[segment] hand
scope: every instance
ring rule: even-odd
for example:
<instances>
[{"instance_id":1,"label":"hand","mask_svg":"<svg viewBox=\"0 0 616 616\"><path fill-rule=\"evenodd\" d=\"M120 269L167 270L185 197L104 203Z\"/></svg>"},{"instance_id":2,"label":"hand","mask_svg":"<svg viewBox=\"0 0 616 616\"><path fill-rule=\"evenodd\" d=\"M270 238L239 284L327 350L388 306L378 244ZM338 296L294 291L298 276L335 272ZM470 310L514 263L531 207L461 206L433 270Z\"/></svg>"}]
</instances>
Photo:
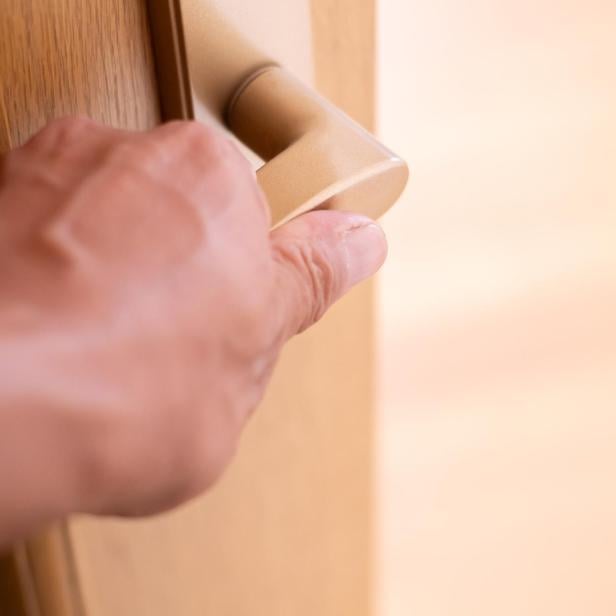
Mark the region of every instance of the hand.
<instances>
[{"instance_id":1,"label":"hand","mask_svg":"<svg viewBox=\"0 0 616 616\"><path fill-rule=\"evenodd\" d=\"M138 516L166 510L204 491L217 479L233 455L242 428L262 396L279 351L287 339L316 322L331 304L353 285L375 272L385 259L386 245L381 229L368 218L346 213L321 211L307 214L270 233L268 208L248 164L232 143L217 130L194 123L172 123L143 134L110 129L80 118L55 121L25 145L5 156L0 192L0 334L2 338L0 412L0 526L20 533L47 519L77 511Z\"/></svg>"}]
</instances>

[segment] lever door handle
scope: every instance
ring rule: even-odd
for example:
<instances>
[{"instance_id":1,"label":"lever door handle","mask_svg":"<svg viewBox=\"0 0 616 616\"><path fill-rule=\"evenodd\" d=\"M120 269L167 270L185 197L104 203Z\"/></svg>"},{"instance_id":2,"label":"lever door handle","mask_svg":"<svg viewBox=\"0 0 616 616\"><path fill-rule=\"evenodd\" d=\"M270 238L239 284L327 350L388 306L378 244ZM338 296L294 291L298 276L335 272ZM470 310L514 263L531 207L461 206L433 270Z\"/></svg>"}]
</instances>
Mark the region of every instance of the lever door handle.
<instances>
[{"instance_id":1,"label":"lever door handle","mask_svg":"<svg viewBox=\"0 0 616 616\"><path fill-rule=\"evenodd\" d=\"M266 162L257 172L258 180L268 200L274 225L312 209L337 209L354 211L378 218L400 197L408 178L408 165L345 114L286 70L253 48L222 19L210 0L184 0L190 12L199 3L198 11L182 21L182 0L150 0L150 13L163 112L167 119L178 118L190 119L195 117L194 96L242 142ZM198 50L185 48L191 44L198 45ZM197 68L194 58L203 65Z\"/></svg>"},{"instance_id":2,"label":"lever door handle","mask_svg":"<svg viewBox=\"0 0 616 616\"><path fill-rule=\"evenodd\" d=\"M400 195L407 181L408 171L405 163L342 112L280 67L267 67L258 71L241 84L231 100L226 114L228 126L237 137L267 162L258 172L258 179L269 201L273 221L277 222L315 208L329 208L357 211L376 218L391 206Z\"/></svg>"}]
</instances>

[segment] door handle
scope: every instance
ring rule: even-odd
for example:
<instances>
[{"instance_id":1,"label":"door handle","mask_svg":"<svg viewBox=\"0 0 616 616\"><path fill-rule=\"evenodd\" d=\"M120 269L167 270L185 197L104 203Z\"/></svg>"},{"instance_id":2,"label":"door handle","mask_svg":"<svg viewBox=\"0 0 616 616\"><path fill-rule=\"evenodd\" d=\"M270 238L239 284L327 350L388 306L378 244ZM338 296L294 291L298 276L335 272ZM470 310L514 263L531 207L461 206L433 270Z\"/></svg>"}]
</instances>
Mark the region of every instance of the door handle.
<instances>
[{"instance_id":1,"label":"door handle","mask_svg":"<svg viewBox=\"0 0 616 616\"><path fill-rule=\"evenodd\" d=\"M197 106L206 108L208 113L218 119L231 133L265 162L257 171L257 179L268 201L274 226L311 209L336 209L353 211L377 218L396 202L408 180L408 166L366 130L284 68L255 48L225 20L212 0L150 0L149 11L164 119L195 119Z\"/></svg>"}]
</instances>

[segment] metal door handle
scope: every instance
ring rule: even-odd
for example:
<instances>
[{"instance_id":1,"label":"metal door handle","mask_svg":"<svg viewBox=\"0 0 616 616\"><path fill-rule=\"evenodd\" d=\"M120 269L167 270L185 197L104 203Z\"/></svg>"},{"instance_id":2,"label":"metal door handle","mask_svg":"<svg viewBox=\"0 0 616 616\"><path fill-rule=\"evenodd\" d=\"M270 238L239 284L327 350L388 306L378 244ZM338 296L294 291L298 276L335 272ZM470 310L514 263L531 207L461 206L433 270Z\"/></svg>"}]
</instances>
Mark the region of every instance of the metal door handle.
<instances>
[{"instance_id":1,"label":"metal door handle","mask_svg":"<svg viewBox=\"0 0 616 616\"><path fill-rule=\"evenodd\" d=\"M258 180L269 202L273 224L279 224L292 217L315 208L328 208L355 211L376 218L386 211L399 197L408 180L408 169L405 163L344 113L277 64L254 48L222 19L214 4L205 0L150 0L150 13L163 111L166 118L195 118L195 98L216 117L242 142L266 162L257 172Z\"/></svg>"}]
</instances>

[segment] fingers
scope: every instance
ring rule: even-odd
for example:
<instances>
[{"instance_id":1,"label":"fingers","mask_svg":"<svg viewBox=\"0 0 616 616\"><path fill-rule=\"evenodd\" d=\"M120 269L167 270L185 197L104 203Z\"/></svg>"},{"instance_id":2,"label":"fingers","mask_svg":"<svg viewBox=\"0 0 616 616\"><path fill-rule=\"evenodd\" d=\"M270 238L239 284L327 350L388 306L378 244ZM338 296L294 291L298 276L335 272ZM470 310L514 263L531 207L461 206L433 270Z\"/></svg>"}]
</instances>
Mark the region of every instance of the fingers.
<instances>
[{"instance_id":1,"label":"fingers","mask_svg":"<svg viewBox=\"0 0 616 616\"><path fill-rule=\"evenodd\" d=\"M64 117L52 121L23 144L7 155L7 175L15 179L25 178L30 181L42 182L40 176L43 170L48 184L71 181L79 177L101 157L101 153L118 141L133 138L137 134L112 128L83 117Z\"/></svg>"},{"instance_id":2,"label":"fingers","mask_svg":"<svg viewBox=\"0 0 616 616\"><path fill-rule=\"evenodd\" d=\"M283 338L287 338L308 328L320 319L330 306L356 284L376 273L383 263L387 253L387 245L383 230L369 218L350 213L329 211L315 211L293 220L271 233L271 243L277 270L276 305L280 321L277 325Z\"/></svg>"},{"instance_id":3,"label":"fingers","mask_svg":"<svg viewBox=\"0 0 616 616\"><path fill-rule=\"evenodd\" d=\"M99 169L106 168L117 174L140 176L193 200L200 210L206 208L210 217L218 212L230 209L248 211L252 208L262 215L269 227L269 211L258 187L255 174L250 164L227 135L214 126L192 121L178 121L166 123L146 132L127 131L106 126L84 117L66 117L51 122L28 141L9 156L9 164L14 163L9 171L12 176L37 174L36 183L48 186L78 182Z\"/></svg>"},{"instance_id":4,"label":"fingers","mask_svg":"<svg viewBox=\"0 0 616 616\"><path fill-rule=\"evenodd\" d=\"M88 255L100 260L122 263L134 260L152 265L186 259L205 248L207 234L245 246L259 231L262 245L266 245L269 226L269 211L251 166L235 145L220 129L195 122L172 122L143 133L113 129L84 118L67 118L52 122L12 156L12 168L6 170L12 179L12 191L21 195L22 199L14 198L9 189L4 191L3 216L16 219L11 227L15 238L30 238L47 252L60 255L64 261ZM24 208L24 190L31 205Z\"/></svg>"},{"instance_id":5,"label":"fingers","mask_svg":"<svg viewBox=\"0 0 616 616\"><path fill-rule=\"evenodd\" d=\"M239 217L256 212L263 216L267 228L271 225L269 208L256 181L256 174L249 162L229 136L216 126L193 121L174 121L160 126L145 135L144 141L155 156L161 157L172 171L171 175L178 186L191 189L202 197L202 205L207 206L209 216L226 210L228 214Z\"/></svg>"},{"instance_id":6,"label":"fingers","mask_svg":"<svg viewBox=\"0 0 616 616\"><path fill-rule=\"evenodd\" d=\"M8 153L3 162L2 193L0 197L0 213L3 223L0 233L0 242L4 248L35 233L43 221L53 216L61 202L65 201L72 189L86 178L92 169L99 165L106 151L119 140L130 138L130 133L103 126L82 116L54 120L33 136L24 144Z\"/></svg>"}]
</instances>

